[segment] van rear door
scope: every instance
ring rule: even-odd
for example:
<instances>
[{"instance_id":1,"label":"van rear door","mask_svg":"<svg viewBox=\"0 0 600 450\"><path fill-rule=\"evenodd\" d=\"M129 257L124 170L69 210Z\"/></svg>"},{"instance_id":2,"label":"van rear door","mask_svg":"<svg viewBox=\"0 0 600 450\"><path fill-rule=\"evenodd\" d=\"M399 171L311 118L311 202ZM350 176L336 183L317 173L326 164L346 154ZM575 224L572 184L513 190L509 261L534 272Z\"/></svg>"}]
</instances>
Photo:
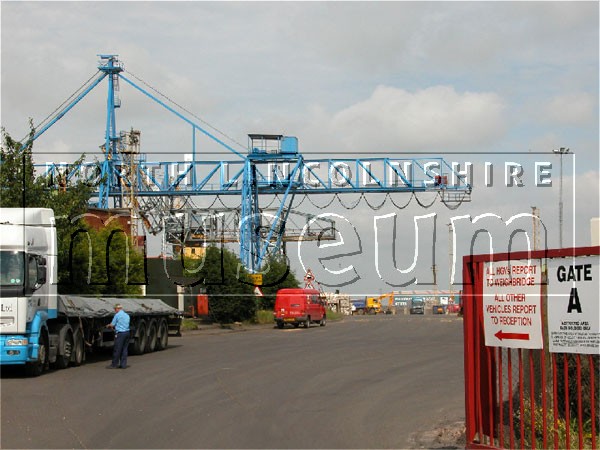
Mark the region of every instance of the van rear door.
<instances>
[{"instance_id":1,"label":"van rear door","mask_svg":"<svg viewBox=\"0 0 600 450\"><path fill-rule=\"evenodd\" d=\"M285 321L292 321L301 316L305 315L306 307L306 303L305 296L297 293L279 293L276 299L275 314L276 318L282 319Z\"/></svg>"}]
</instances>

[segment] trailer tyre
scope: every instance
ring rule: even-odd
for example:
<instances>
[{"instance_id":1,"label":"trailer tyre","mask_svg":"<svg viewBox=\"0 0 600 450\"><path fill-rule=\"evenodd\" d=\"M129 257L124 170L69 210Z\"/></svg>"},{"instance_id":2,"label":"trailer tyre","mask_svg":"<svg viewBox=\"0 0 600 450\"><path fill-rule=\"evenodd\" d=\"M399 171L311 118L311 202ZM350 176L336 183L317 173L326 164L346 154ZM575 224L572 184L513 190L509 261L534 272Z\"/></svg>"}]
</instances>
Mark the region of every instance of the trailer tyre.
<instances>
[{"instance_id":1,"label":"trailer tyre","mask_svg":"<svg viewBox=\"0 0 600 450\"><path fill-rule=\"evenodd\" d=\"M157 324L156 320L151 320L151 321L148 328L148 338L145 351L148 353L153 352L157 349Z\"/></svg>"},{"instance_id":2,"label":"trailer tyre","mask_svg":"<svg viewBox=\"0 0 600 450\"><path fill-rule=\"evenodd\" d=\"M38 352L38 357L36 361L32 363L28 363L26 367L26 372L28 376L32 377L36 377L41 375L48 367L49 347L49 343L48 336L46 331L42 331L40 337Z\"/></svg>"},{"instance_id":3,"label":"trailer tyre","mask_svg":"<svg viewBox=\"0 0 600 450\"><path fill-rule=\"evenodd\" d=\"M84 344L83 337L80 331L75 331L73 338L74 339L73 350L71 356L71 364L74 366L79 366L83 363L84 357L84 353L85 349Z\"/></svg>"},{"instance_id":4,"label":"trailer tyre","mask_svg":"<svg viewBox=\"0 0 600 450\"><path fill-rule=\"evenodd\" d=\"M70 362L73 350L74 350L74 343L73 334L70 329L65 332L63 339L60 339L60 346L59 351L54 366L57 369L63 369L67 368Z\"/></svg>"},{"instance_id":5,"label":"trailer tyre","mask_svg":"<svg viewBox=\"0 0 600 450\"><path fill-rule=\"evenodd\" d=\"M138 355L143 354L146 348L147 340L146 324L144 320L140 320L137 327L137 336L134 340L133 349L132 353Z\"/></svg>"},{"instance_id":6,"label":"trailer tyre","mask_svg":"<svg viewBox=\"0 0 600 450\"><path fill-rule=\"evenodd\" d=\"M158 328L157 346L156 349L160 351L165 349L168 345L168 325L166 319L161 319Z\"/></svg>"}]
</instances>

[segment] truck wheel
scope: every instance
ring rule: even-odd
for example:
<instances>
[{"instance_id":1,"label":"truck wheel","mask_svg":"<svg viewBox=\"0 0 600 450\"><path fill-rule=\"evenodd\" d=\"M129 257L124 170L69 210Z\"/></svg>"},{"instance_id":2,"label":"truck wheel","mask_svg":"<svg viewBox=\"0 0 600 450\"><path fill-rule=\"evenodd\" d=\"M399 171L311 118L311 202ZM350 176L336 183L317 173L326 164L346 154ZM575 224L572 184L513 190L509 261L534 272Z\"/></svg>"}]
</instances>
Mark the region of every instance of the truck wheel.
<instances>
[{"instance_id":1,"label":"truck wheel","mask_svg":"<svg viewBox=\"0 0 600 450\"><path fill-rule=\"evenodd\" d=\"M72 331L68 330L66 333L60 348L54 366L57 369L63 369L67 368L70 362L72 354L74 347L74 343Z\"/></svg>"},{"instance_id":2,"label":"truck wheel","mask_svg":"<svg viewBox=\"0 0 600 450\"><path fill-rule=\"evenodd\" d=\"M277 328L279 329L283 329L284 325L285 324L281 321L277 321Z\"/></svg>"},{"instance_id":3,"label":"truck wheel","mask_svg":"<svg viewBox=\"0 0 600 450\"><path fill-rule=\"evenodd\" d=\"M137 332L138 336L134 340L132 352L134 354L139 355L143 354L146 348L147 341L146 322L142 319L138 324L137 328Z\"/></svg>"},{"instance_id":4,"label":"truck wheel","mask_svg":"<svg viewBox=\"0 0 600 450\"><path fill-rule=\"evenodd\" d=\"M31 377L35 377L39 376L47 369L48 365L48 338L46 332L43 331L40 337L38 352L38 356L37 361L27 364L26 369L27 375Z\"/></svg>"},{"instance_id":5,"label":"truck wheel","mask_svg":"<svg viewBox=\"0 0 600 450\"><path fill-rule=\"evenodd\" d=\"M161 319L158 327L158 331L157 344L156 349L160 351L165 349L168 345L168 325L166 319Z\"/></svg>"},{"instance_id":6,"label":"truck wheel","mask_svg":"<svg viewBox=\"0 0 600 450\"><path fill-rule=\"evenodd\" d=\"M358 309L357 311L358 315L364 315L365 311L364 313L364 309L360 308L362 309Z\"/></svg>"},{"instance_id":7,"label":"truck wheel","mask_svg":"<svg viewBox=\"0 0 600 450\"><path fill-rule=\"evenodd\" d=\"M155 320L152 320L148 328L148 337L146 349L145 351L148 353L153 352L156 350L157 346L157 324Z\"/></svg>"},{"instance_id":8,"label":"truck wheel","mask_svg":"<svg viewBox=\"0 0 600 450\"><path fill-rule=\"evenodd\" d=\"M326 316L323 316L322 320L320 321L320 325L321 327L326 326Z\"/></svg>"},{"instance_id":9,"label":"truck wheel","mask_svg":"<svg viewBox=\"0 0 600 450\"><path fill-rule=\"evenodd\" d=\"M309 328L311 323L311 319L310 316L309 316L306 321L305 324L305 328L309 329L307 328Z\"/></svg>"},{"instance_id":10,"label":"truck wheel","mask_svg":"<svg viewBox=\"0 0 600 450\"><path fill-rule=\"evenodd\" d=\"M299 324L300 323L297 322L293 323L293 327L296 328L300 327L299 326Z\"/></svg>"},{"instance_id":11,"label":"truck wheel","mask_svg":"<svg viewBox=\"0 0 600 450\"><path fill-rule=\"evenodd\" d=\"M74 335L74 343L73 350L71 356L71 364L74 366L80 366L84 359L84 343L83 338L80 331L76 331Z\"/></svg>"}]
</instances>

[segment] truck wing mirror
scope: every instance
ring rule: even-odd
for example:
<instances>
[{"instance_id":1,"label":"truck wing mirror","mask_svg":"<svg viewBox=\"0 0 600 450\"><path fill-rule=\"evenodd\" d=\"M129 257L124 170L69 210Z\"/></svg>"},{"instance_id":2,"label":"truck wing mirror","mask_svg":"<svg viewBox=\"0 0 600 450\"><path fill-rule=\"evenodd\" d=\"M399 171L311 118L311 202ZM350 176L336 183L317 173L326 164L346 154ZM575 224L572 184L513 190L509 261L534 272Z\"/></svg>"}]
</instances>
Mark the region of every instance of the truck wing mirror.
<instances>
[{"instance_id":1,"label":"truck wing mirror","mask_svg":"<svg viewBox=\"0 0 600 450\"><path fill-rule=\"evenodd\" d=\"M36 286L40 286L46 283L47 275L47 270L46 266L38 266L37 271L37 277Z\"/></svg>"}]
</instances>

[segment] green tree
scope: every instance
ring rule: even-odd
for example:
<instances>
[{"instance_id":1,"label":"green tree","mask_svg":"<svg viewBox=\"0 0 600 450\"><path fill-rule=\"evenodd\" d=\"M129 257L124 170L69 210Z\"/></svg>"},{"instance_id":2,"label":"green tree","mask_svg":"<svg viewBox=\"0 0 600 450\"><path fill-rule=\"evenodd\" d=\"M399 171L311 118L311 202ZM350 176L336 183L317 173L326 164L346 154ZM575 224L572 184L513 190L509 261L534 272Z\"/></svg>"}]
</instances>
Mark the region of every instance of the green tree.
<instances>
[{"instance_id":1,"label":"green tree","mask_svg":"<svg viewBox=\"0 0 600 450\"><path fill-rule=\"evenodd\" d=\"M32 152L32 138L34 131L30 120L30 132L28 141L25 145L12 139L10 135L6 132L4 128L1 129L2 141L0 152L0 206L5 207L29 207L36 206L47 197L47 193L45 187L44 180L40 177L36 177L35 174Z\"/></svg>"},{"instance_id":2,"label":"green tree","mask_svg":"<svg viewBox=\"0 0 600 450\"><path fill-rule=\"evenodd\" d=\"M44 181L46 188L45 194L40 199L35 206L53 209L55 214L58 245L58 274L59 282L58 289L60 294L73 293L84 293L93 294L97 293L97 289L92 289L88 286L82 287L84 291L71 290L67 289L72 275L70 271L72 258L81 259L83 255L70 253L75 249L82 247L72 246L72 240L79 230L90 231L90 226L81 218L88 211L89 201L93 191L93 186L80 180L70 184L64 183L60 180L51 180L47 178L39 177ZM77 265L72 265L73 270L82 270L87 266ZM73 164L77 165L83 161L83 155ZM58 181L62 187L56 187L54 181Z\"/></svg>"},{"instance_id":3,"label":"green tree","mask_svg":"<svg viewBox=\"0 0 600 450\"><path fill-rule=\"evenodd\" d=\"M209 300L210 315L213 320L220 323L228 323L253 319L256 313L256 298L253 294L253 287L249 282L248 272L241 265L239 258L229 249L211 246L206 249L205 258L198 260L190 259L182 261L186 268L183 275L193 278L198 283L205 287Z\"/></svg>"},{"instance_id":4,"label":"green tree","mask_svg":"<svg viewBox=\"0 0 600 450\"><path fill-rule=\"evenodd\" d=\"M263 297L259 297L259 308L269 310L274 308L276 294L279 289L288 288L298 288L300 284L294 273L291 271L287 257L280 255L271 255L266 261L263 267L266 272L263 275L263 288L262 286Z\"/></svg>"},{"instance_id":5,"label":"green tree","mask_svg":"<svg viewBox=\"0 0 600 450\"><path fill-rule=\"evenodd\" d=\"M64 294L113 295L134 295L141 291L140 286L131 283L143 282L143 256L135 250L127 252L126 239L122 233L116 233L110 241L110 248L107 248L109 235L117 230L111 226L99 231L92 230L82 218L87 211L94 186L83 180L67 182L66 177L58 180L36 174L33 161L32 148L34 130L30 120L30 133L25 145L12 139L10 135L2 128L2 143L0 153L0 207L28 207L51 208L55 212L58 246L58 292ZM81 163L84 158L83 154L73 165Z\"/></svg>"},{"instance_id":6,"label":"green tree","mask_svg":"<svg viewBox=\"0 0 600 450\"><path fill-rule=\"evenodd\" d=\"M145 283L144 263L143 254L133 247L130 238L116 225L111 225L98 230L93 229L86 226L73 233L71 243L70 259L64 268L66 276L61 287L63 293L86 295L97 295L115 297L129 297L139 295L141 291L141 285Z\"/></svg>"}]
</instances>

